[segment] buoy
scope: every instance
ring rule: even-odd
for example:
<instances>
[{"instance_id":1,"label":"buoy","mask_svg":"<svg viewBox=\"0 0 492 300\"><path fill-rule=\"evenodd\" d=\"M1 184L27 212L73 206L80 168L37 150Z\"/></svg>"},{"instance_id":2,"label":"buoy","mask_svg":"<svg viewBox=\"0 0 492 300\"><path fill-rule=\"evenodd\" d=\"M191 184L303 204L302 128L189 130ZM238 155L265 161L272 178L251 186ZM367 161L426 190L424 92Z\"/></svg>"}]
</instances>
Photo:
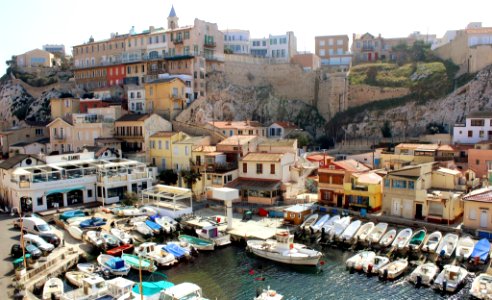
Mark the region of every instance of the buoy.
<instances>
[{"instance_id":1,"label":"buoy","mask_svg":"<svg viewBox=\"0 0 492 300\"><path fill-rule=\"evenodd\" d=\"M254 275L255 273L256 272L252 269L250 269L249 274L250 275Z\"/></svg>"},{"instance_id":2,"label":"buoy","mask_svg":"<svg viewBox=\"0 0 492 300\"><path fill-rule=\"evenodd\" d=\"M292 243L290 243L289 248L292 249L294 248L294 244Z\"/></svg>"},{"instance_id":3,"label":"buoy","mask_svg":"<svg viewBox=\"0 0 492 300\"><path fill-rule=\"evenodd\" d=\"M320 261L320 265L324 265L326 263L324 261Z\"/></svg>"}]
</instances>

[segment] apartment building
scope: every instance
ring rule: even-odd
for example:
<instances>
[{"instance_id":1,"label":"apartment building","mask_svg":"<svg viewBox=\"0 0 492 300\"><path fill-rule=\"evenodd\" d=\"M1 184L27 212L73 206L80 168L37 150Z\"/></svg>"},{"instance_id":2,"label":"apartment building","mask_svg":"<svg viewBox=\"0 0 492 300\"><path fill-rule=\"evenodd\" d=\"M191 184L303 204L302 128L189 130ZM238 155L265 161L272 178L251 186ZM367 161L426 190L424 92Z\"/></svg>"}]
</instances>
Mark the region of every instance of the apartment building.
<instances>
[{"instance_id":1,"label":"apartment building","mask_svg":"<svg viewBox=\"0 0 492 300\"><path fill-rule=\"evenodd\" d=\"M249 30L231 29L221 30L224 35L224 50L227 50L234 54L243 54L250 55L250 34Z\"/></svg>"},{"instance_id":2,"label":"apartment building","mask_svg":"<svg viewBox=\"0 0 492 300\"><path fill-rule=\"evenodd\" d=\"M467 115L464 123L458 123L454 125L453 132L453 143L464 144L475 144L482 141L488 141L492 140L492 111L476 111L478 112L473 112Z\"/></svg>"},{"instance_id":3,"label":"apartment building","mask_svg":"<svg viewBox=\"0 0 492 300\"><path fill-rule=\"evenodd\" d=\"M490 181L490 175L492 172L492 141L483 141L474 145L473 148L468 150L468 165L469 169L473 170L478 178L483 179L489 177Z\"/></svg>"},{"instance_id":4,"label":"apartment building","mask_svg":"<svg viewBox=\"0 0 492 300\"><path fill-rule=\"evenodd\" d=\"M180 132L161 131L153 134L149 137L150 144L149 148L150 152L150 157L152 165L157 167L160 172L167 169L173 169L173 151L174 143L181 141L189 137L186 133Z\"/></svg>"},{"instance_id":5,"label":"apartment building","mask_svg":"<svg viewBox=\"0 0 492 300\"><path fill-rule=\"evenodd\" d=\"M248 120L244 121L211 121L204 125L206 128L223 133L225 136L229 137L237 135L254 135L263 137L267 136L266 128L260 123L256 121L251 121Z\"/></svg>"},{"instance_id":6,"label":"apartment building","mask_svg":"<svg viewBox=\"0 0 492 300\"><path fill-rule=\"evenodd\" d=\"M174 141L172 148L172 168L178 172L182 170L190 170L192 166L192 149L197 146L210 146L210 136L188 136L183 139L175 142Z\"/></svg>"},{"instance_id":7,"label":"apartment building","mask_svg":"<svg viewBox=\"0 0 492 300\"><path fill-rule=\"evenodd\" d=\"M186 85L184 81L175 77L167 77L169 78L158 79L151 82L145 83L145 104L146 110L150 113L155 113L171 120L184 109L186 101L186 95L185 91Z\"/></svg>"},{"instance_id":8,"label":"apartment building","mask_svg":"<svg viewBox=\"0 0 492 300\"><path fill-rule=\"evenodd\" d=\"M16 55L16 62L17 66L29 68L30 67L53 67L54 58L53 54L47 51L39 49L34 49L22 54Z\"/></svg>"},{"instance_id":9,"label":"apartment building","mask_svg":"<svg viewBox=\"0 0 492 300\"><path fill-rule=\"evenodd\" d=\"M29 122L25 122L25 123L0 131L0 157L8 157L10 147L15 144L22 143L27 143L36 141L42 138L49 137L49 133L46 127L46 123Z\"/></svg>"},{"instance_id":10,"label":"apartment building","mask_svg":"<svg viewBox=\"0 0 492 300\"><path fill-rule=\"evenodd\" d=\"M285 33L287 34L275 35L270 34L268 38L252 38L250 46L251 55L258 57L264 57L273 59L278 62L290 62L292 58L297 52L297 39L292 31L289 31Z\"/></svg>"},{"instance_id":11,"label":"apartment building","mask_svg":"<svg viewBox=\"0 0 492 300\"><path fill-rule=\"evenodd\" d=\"M143 86L131 85L127 85L127 92L128 110L129 112L139 114L145 114L148 112L147 110L145 94L145 87Z\"/></svg>"},{"instance_id":12,"label":"apartment building","mask_svg":"<svg viewBox=\"0 0 492 300\"><path fill-rule=\"evenodd\" d=\"M334 67L338 68L347 69L351 66L352 56L349 51L349 39L348 35L328 35L324 36L315 36L315 53L321 60L321 65L324 67Z\"/></svg>"},{"instance_id":13,"label":"apartment building","mask_svg":"<svg viewBox=\"0 0 492 300\"><path fill-rule=\"evenodd\" d=\"M51 98L50 101L51 119L53 120L57 118L70 118L72 114L80 113L80 99L74 98Z\"/></svg>"},{"instance_id":14,"label":"apartment building","mask_svg":"<svg viewBox=\"0 0 492 300\"><path fill-rule=\"evenodd\" d=\"M464 206L463 225L463 229L474 233L474 235L480 238L486 238L490 239L492 236L492 187L486 187L484 188L478 189L469 193L463 197Z\"/></svg>"}]
</instances>

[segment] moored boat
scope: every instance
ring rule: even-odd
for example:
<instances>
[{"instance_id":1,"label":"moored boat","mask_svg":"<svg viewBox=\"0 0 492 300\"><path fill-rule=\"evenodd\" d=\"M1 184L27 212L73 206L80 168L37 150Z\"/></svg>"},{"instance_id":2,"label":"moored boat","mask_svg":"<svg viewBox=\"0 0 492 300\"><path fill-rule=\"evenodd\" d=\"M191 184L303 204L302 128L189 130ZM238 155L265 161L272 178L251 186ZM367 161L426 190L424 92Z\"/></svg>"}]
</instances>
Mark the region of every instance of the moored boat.
<instances>
[{"instance_id":1,"label":"moored boat","mask_svg":"<svg viewBox=\"0 0 492 300\"><path fill-rule=\"evenodd\" d=\"M80 222L79 227L85 229L95 229L100 227L106 224L106 220L102 218L98 217L93 217Z\"/></svg>"},{"instance_id":2,"label":"moored boat","mask_svg":"<svg viewBox=\"0 0 492 300\"><path fill-rule=\"evenodd\" d=\"M167 252L160 246L153 242L147 242L141 244L135 248L135 254L143 257L155 262L159 267L164 267L173 265L177 262L173 254Z\"/></svg>"},{"instance_id":3,"label":"moored boat","mask_svg":"<svg viewBox=\"0 0 492 300\"><path fill-rule=\"evenodd\" d=\"M192 246L196 249L200 251L209 251L214 250L214 243L211 242L204 239L202 239L192 236L182 234L178 236L178 240L181 242L187 243Z\"/></svg>"},{"instance_id":4,"label":"moored boat","mask_svg":"<svg viewBox=\"0 0 492 300\"><path fill-rule=\"evenodd\" d=\"M210 225L204 227L200 229L196 229L197 236L203 239L208 240L214 243L214 245L219 247L222 246L228 245L231 243L230 236L229 234L219 231L217 226L215 225Z\"/></svg>"},{"instance_id":5,"label":"moored boat","mask_svg":"<svg viewBox=\"0 0 492 300\"><path fill-rule=\"evenodd\" d=\"M367 261L363 263L363 271L369 274L379 274L379 270L383 267L390 262L389 258L385 256L375 256L373 262Z\"/></svg>"},{"instance_id":6,"label":"moored boat","mask_svg":"<svg viewBox=\"0 0 492 300\"><path fill-rule=\"evenodd\" d=\"M484 263L488 260L490 251L491 249L491 245L487 238L483 238L476 243L470 256L470 260L473 262L479 263L483 264Z\"/></svg>"},{"instance_id":7,"label":"moored boat","mask_svg":"<svg viewBox=\"0 0 492 300\"><path fill-rule=\"evenodd\" d=\"M103 239L100 236L99 232L95 231L86 231L83 236L85 241L98 248L103 248L105 243Z\"/></svg>"},{"instance_id":8,"label":"moored boat","mask_svg":"<svg viewBox=\"0 0 492 300\"><path fill-rule=\"evenodd\" d=\"M492 299L492 275L486 274L487 273L482 273L475 278L470 289L470 294L474 297L478 299Z\"/></svg>"},{"instance_id":9,"label":"moored boat","mask_svg":"<svg viewBox=\"0 0 492 300\"><path fill-rule=\"evenodd\" d=\"M118 228L111 228L110 233L114 236L123 244L131 244L133 243L133 239L131 235L124 231Z\"/></svg>"},{"instance_id":10,"label":"moored boat","mask_svg":"<svg viewBox=\"0 0 492 300\"><path fill-rule=\"evenodd\" d=\"M366 238L366 242L370 244L377 243L378 243L386 231L388 227L388 223L378 223L378 224L374 226L374 227L371 231L367 236Z\"/></svg>"},{"instance_id":11,"label":"moored boat","mask_svg":"<svg viewBox=\"0 0 492 300\"><path fill-rule=\"evenodd\" d=\"M106 250L106 254L114 256L121 256L122 253L131 253L133 248L134 248L133 244L124 244L117 247Z\"/></svg>"},{"instance_id":12,"label":"moored boat","mask_svg":"<svg viewBox=\"0 0 492 300\"><path fill-rule=\"evenodd\" d=\"M379 242L380 246L385 247L387 247L392 244L395 239L397 233L396 229L391 229L385 233L382 237Z\"/></svg>"},{"instance_id":13,"label":"moored boat","mask_svg":"<svg viewBox=\"0 0 492 300\"><path fill-rule=\"evenodd\" d=\"M66 228L68 232L74 239L78 240L82 240L83 238L84 231L80 228L79 227L70 225L71 226L66 227Z\"/></svg>"},{"instance_id":14,"label":"moored boat","mask_svg":"<svg viewBox=\"0 0 492 300\"><path fill-rule=\"evenodd\" d=\"M457 243L459 238L457 234L449 233L444 236L435 252L439 254L439 255L447 258L451 257L457 246Z\"/></svg>"},{"instance_id":15,"label":"moored boat","mask_svg":"<svg viewBox=\"0 0 492 300\"><path fill-rule=\"evenodd\" d=\"M337 221L334 222L333 227L329 233L330 238L333 238L338 239L349 225L351 220L351 218L350 216L346 216L342 218L341 218Z\"/></svg>"},{"instance_id":16,"label":"moored boat","mask_svg":"<svg viewBox=\"0 0 492 300\"><path fill-rule=\"evenodd\" d=\"M301 229L307 230L311 227L310 226L314 224L318 218L318 214L312 214L308 216L300 226Z\"/></svg>"},{"instance_id":17,"label":"moored boat","mask_svg":"<svg viewBox=\"0 0 492 300\"><path fill-rule=\"evenodd\" d=\"M263 290L259 295L258 293L254 300L282 300L284 299L283 295L282 295L278 293L274 290L270 289L270 287L269 287L265 290Z\"/></svg>"},{"instance_id":18,"label":"moored boat","mask_svg":"<svg viewBox=\"0 0 492 300\"><path fill-rule=\"evenodd\" d=\"M472 239L471 236L467 235L459 238L456 249L456 258L459 260L467 260L470 256L474 248L475 244L475 240Z\"/></svg>"},{"instance_id":19,"label":"moored boat","mask_svg":"<svg viewBox=\"0 0 492 300\"><path fill-rule=\"evenodd\" d=\"M96 275L81 271L70 271L65 273L65 277L68 282L73 285L77 287L81 287L83 283L83 280L92 276L99 276L97 275Z\"/></svg>"},{"instance_id":20,"label":"moored boat","mask_svg":"<svg viewBox=\"0 0 492 300\"><path fill-rule=\"evenodd\" d=\"M153 272L157 270L157 269L153 261L149 259L130 254L122 253L121 257L130 267L136 270L140 270L149 272Z\"/></svg>"},{"instance_id":21,"label":"moored boat","mask_svg":"<svg viewBox=\"0 0 492 300\"><path fill-rule=\"evenodd\" d=\"M131 266L121 258L105 254L100 254L97 259L97 260L99 264L104 270L108 270L110 273L116 276L125 276L130 272Z\"/></svg>"},{"instance_id":22,"label":"moored boat","mask_svg":"<svg viewBox=\"0 0 492 300\"><path fill-rule=\"evenodd\" d=\"M42 295L42 299L45 300L60 299L62 295L64 292L64 287L63 282L60 278L52 277L54 278L49 278L45 283L43 289Z\"/></svg>"},{"instance_id":23,"label":"moored boat","mask_svg":"<svg viewBox=\"0 0 492 300\"><path fill-rule=\"evenodd\" d=\"M59 219L63 221L65 221L71 218L78 217L85 217L86 215L83 211L79 210L68 210L70 211L66 211L60 214Z\"/></svg>"},{"instance_id":24,"label":"moored boat","mask_svg":"<svg viewBox=\"0 0 492 300\"><path fill-rule=\"evenodd\" d=\"M463 282L468 273L465 269L459 266L451 265L449 264L444 266L443 270L442 270L435 280L434 285L435 288L440 290L449 292L454 293L459 287Z\"/></svg>"},{"instance_id":25,"label":"moored boat","mask_svg":"<svg viewBox=\"0 0 492 300\"><path fill-rule=\"evenodd\" d=\"M144 216L142 215L148 216L152 216L157 214L157 211L154 209L150 207L145 207L147 206L143 207L137 208L132 208L122 209L117 212L118 216Z\"/></svg>"},{"instance_id":26,"label":"moored boat","mask_svg":"<svg viewBox=\"0 0 492 300\"><path fill-rule=\"evenodd\" d=\"M325 234L329 233L333 227L335 222L336 222L340 220L340 216L338 215L334 215L336 216L332 216L328 221L324 223L321 229L322 233L324 231Z\"/></svg>"},{"instance_id":27,"label":"moored boat","mask_svg":"<svg viewBox=\"0 0 492 300\"><path fill-rule=\"evenodd\" d=\"M169 288L162 291L159 299L164 300L184 299L197 300L208 300L203 297L202 289L198 285L188 282L184 282Z\"/></svg>"},{"instance_id":28,"label":"moored boat","mask_svg":"<svg viewBox=\"0 0 492 300\"><path fill-rule=\"evenodd\" d=\"M172 242L169 242L165 245L159 246L167 252L172 254L175 258L179 260L180 259L186 258L190 256L190 254L188 250L180 246L176 243Z\"/></svg>"},{"instance_id":29,"label":"moored boat","mask_svg":"<svg viewBox=\"0 0 492 300\"><path fill-rule=\"evenodd\" d=\"M317 221L310 225L311 230L315 233L320 231L322 227L330 218L331 217L327 214L319 218Z\"/></svg>"},{"instance_id":30,"label":"moored boat","mask_svg":"<svg viewBox=\"0 0 492 300\"><path fill-rule=\"evenodd\" d=\"M413 235L411 237L408 243L408 246L410 250L415 251L419 250L423 244L424 241L426 236L426 230L424 229L420 229L416 231L415 231Z\"/></svg>"},{"instance_id":31,"label":"moored boat","mask_svg":"<svg viewBox=\"0 0 492 300\"><path fill-rule=\"evenodd\" d=\"M433 263L428 263L422 264L416 267L414 271L412 272L408 278L408 280L418 286L423 285L429 286L433 284L434 280L434 278L438 275L439 271L439 267L438 267Z\"/></svg>"},{"instance_id":32,"label":"moored boat","mask_svg":"<svg viewBox=\"0 0 492 300\"><path fill-rule=\"evenodd\" d=\"M363 269L363 265L366 264L373 264L376 256L376 253L372 251L362 251L346 260L346 267L349 269L353 269L357 271L361 271Z\"/></svg>"},{"instance_id":33,"label":"moored boat","mask_svg":"<svg viewBox=\"0 0 492 300\"><path fill-rule=\"evenodd\" d=\"M96 272L97 268L97 265L90 263L78 263L77 266L78 271L84 272L87 273L92 273Z\"/></svg>"},{"instance_id":34,"label":"moored boat","mask_svg":"<svg viewBox=\"0 0 492 300\"><path fill-rule=\"evenodd\" d=\"M162 226L164 232L167 234L171 233L172 231L176 231L176 230L178 223L172 218L168 216L161 216L159 217L154 217L154 222Z\"/></svg>"},{"instance_id":35,"label":"moored boat","mask_svg":"<svg viewBox=\"0 0 492 300\"><path fill-rule=\"evenodd\" d=\"M427 238L422 247L422 251L427 252L435 252L440 243L442 239L442 233L439 231L434 231L434 232L428 235Z\"/></svg>"},{"instance_id":36,"label":"moored boat","mask_svg":"<svg viewBox=\"0 0 492 300\"><path fill-rule=\"evenodd\" d=\"M103 230L99 232L99 236L103 239L105 249L112 249L118 247L120 244L119 239L117 238L113 235L106 231Z\"/></svg>"},{"instance_id":37,"label":"moored boat","mask_svg":"<svg viewBox=\"0 0 492 300\"><path fill-rule=\"evenodd\" d=\"M135 222L134 225L134 230L146 238L149 238L153 236L153 231L143 222Z\"/></svg>"},{"instance_id":38,"label":"moored boat","mask_svg":"<svg viewBox=\"0 0 492 300\"><path fill-rule=\"evenodd\" d=\"M158 235L159 234L163 231L163 227L160 225L150 220L145 220L145 225L146 225L152 230L154 235Z\"/></svg>"},{"instance_id":39,"label":"moored boat","mask_svg":"<svg viewBox=\"0 0 492 300\"><path fill-rule=\"evenodd\" d=\"M413 232L412 229L408 228L401 230L395 238L392 244L393 247L395 247L400 250L405 248L408 244Z\"/></svg>"},{"instance_id":40,"label":"moored boat","mask_svg":"<svg viewBox=\"0 0 492 300\"><path fill-rule=\"evenodd\" d=\"M383 266L379 271L380 276L384 279L388 279L392 280L397 278L398 277L407 269L408 265L408 261L405 259L398 259Z\"/></svg>"},{"instance_id":41,"label":"moored boat","mask_svg":"<svg viewBox=\"0 0 492 300\"><path fill-rule=\"evenodd\" d=\"M366 238L371 231L372 231L375 226L376 225L372 222L369 222L362 225L357 232L354 237L358 242L365 242Z\"/></svg>"},{"instance_id":42,"label":"moored boat","mask_svg":"<svg viewBox=\"0 0 492 300\"><path fill-rule=\"evenodd\" d=\"M353 238L357 231L361 226L361 223L363 223L359 220L355 220L347 226L347 227L341 235L340 234L339 240L343 242L350 243L351 243Z\"/></svg>"},{"instance_id":43,"label":"moored boat","mask_svg":"<svg viewBox=\"0 0 492 300\"><path fill-rule=\"evenodd\" d=\"M162 280L158 281L148 282L144 281L140 283L135 284L132 290L132 299L141 300L139 299L150 300L159 300L160 295L162 291L174 286L174 283L167 281Z\"/></svg>"}]
</instances>

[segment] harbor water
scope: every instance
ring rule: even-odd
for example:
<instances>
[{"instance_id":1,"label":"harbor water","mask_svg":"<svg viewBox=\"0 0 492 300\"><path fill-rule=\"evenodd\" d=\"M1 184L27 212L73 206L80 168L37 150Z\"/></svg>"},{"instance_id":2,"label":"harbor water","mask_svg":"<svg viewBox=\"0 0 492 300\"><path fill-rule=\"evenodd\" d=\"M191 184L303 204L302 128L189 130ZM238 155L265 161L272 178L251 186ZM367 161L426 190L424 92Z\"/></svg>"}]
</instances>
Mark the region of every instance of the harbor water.
<instances>
[{"instance_id":1,"label":"harbor water","mask_svg":"<svg viewBox=\"0 0 492 300\"><path fill-rule=\"evenodd\" d=\"M456 294L451 296L442 294L428 287L416 288L405 279L406 275L395 281L381 281L375 276L370 277L361 273L351 273L345 269L345 260L351 256L353 252L329 248L324 251L323 264L317 268L295 267L280 264L256 257L245 250L243 246L233 245L207 253L201 253L191 261L180 264L162 272L168 276L168 280L175 283L192 282L201 286L206 297L210 299L220 299L249 300L254 299L257 289L269 286L284 295L285 299L339 299L434 299L469 299L468 290L472 281L468 279L466 286ZM145 274L143 279L149 281L162 280L162 276ZM138 272L131 271L130 279L138 281Z\"/></svg>"}]
</instances>

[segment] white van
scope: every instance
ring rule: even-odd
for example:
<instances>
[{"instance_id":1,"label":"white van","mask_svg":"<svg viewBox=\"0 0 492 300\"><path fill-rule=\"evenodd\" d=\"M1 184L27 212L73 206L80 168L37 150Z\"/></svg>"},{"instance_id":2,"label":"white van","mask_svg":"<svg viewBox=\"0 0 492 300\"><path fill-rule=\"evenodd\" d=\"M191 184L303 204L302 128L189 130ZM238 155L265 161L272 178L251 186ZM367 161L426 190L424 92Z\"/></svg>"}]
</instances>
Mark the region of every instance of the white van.
<instances>
[{"instance_id":1,"label":"white van","mask_svg":"<svg viewBox=\"0 0 492 300\"><path fill-rule=\"evenodd\" d=\"M24 242L27 245L31 244L35 246L44 252L49 252L53 250L55 246L51 244L46 242L45 240L38 236L31 234L26 234L23 236Z\"/></svg>"},{"instance_id":2,"label":"white van","mask_svg":"<svg viewBox=\"0 0 492 300\"><path fill-rule=\"evenodd\" d=\"M45 222L44 220L36 217L27 217L23 218L23 224L22 226L24 231L30 233L38 234L45 233L54 233L54 232L50 225Z\"/></svg>"}]
</instances>

